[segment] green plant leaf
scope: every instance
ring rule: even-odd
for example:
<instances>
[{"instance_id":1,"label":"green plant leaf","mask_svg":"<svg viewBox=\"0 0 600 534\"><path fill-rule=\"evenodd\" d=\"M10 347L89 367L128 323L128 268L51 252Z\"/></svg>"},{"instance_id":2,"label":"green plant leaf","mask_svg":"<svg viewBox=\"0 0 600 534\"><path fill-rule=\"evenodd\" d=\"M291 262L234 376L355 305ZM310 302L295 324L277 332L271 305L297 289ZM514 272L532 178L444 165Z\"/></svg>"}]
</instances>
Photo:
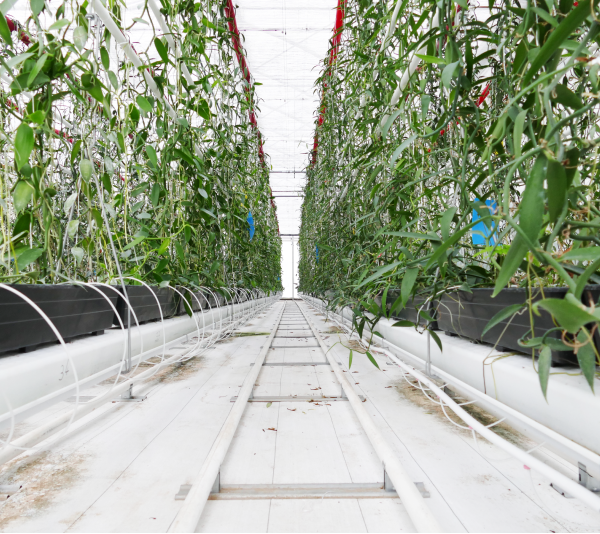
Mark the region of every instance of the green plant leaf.
<instances>
[{"instance_id":1,"label":"green plant leaf","mask_svg":"<svg viewBox=\"0 0 600 534\"><path fill-rule=\"evenodd\" d=\"M487 219L487 218L491 216L485 216L473 221L465 226L460 230L456 232L447 240L438 247L432 255L429 260L426 266L426 270L430 268L433 264L437 262L440 257L444 254L448 248L457 242L475 225Z\"/></svg>"},{"instance_id":2,"label":"green plant leaf","mask_svg":"<svg viewBox=\"0 0 600 534\"><path fill-rule=\"evenodd\" d=\"M506 286L521 264L528 250L528 247L526 243L520 235L516 235L511 244L502 264L502 267L497 277L494 291L492 297L494 297Z\"/></svg>"},{"instance_id":3,"label":"green plant leaf","mask_svg":"<svg viewBox=\"0 0 600 534\"><path fill-rule=\"evenodd\" d=\"M158 38L158 37L154 39L154 43L155 47L161 58L164 63L169 63L168 50L168 49L162 41Z\"/></svg>"},{"instance_id":4,"label":"green plant leaf","mask_svg":"<svg viewBox=\"0 0 600 534\"><path fill-rule=\"evenodd\" d=\"M551 313L561 327L573 334L577 332L580 328L589 323L600 322L600 320L585 310L565 299L559 299L549 298L538 301L533 305L533 309L542 308Z\"/></svg>"},{"instance_id":5,"label":"green plant leaf","mask_svg":"<svg viewBox=\"0 0 600 534\"><path fill-rule=\"evenodd\" d=\"M56 31L60 30L71 23L70 22L69 20L63 18L56 21L48 28L48 31Z\"/></svg>"},{"instance_id":6,"label":"green plant leaf","mask_svg":"<svg viewBox=\"0 0 600 534\"><path fill-rule=\"evenodd\" d=\"M31 0L30 3L31 9L34 15L38 16L45 7L44 0Z\"/></svg>"},{"instance_id":7,"label":"green plant leaf","mask_svg":"<svg viewBox=\"0 0 600 534\"><path fill-rule=\"evenodd\" d=\"M0 17L0 35L7 45L12 46L12 39L11 32L9 28L4 14Z\"/></svg>"},{"instance_id":8,"label":"green plant leaf","mask_svg":"<svg viewBox=\"0 0 600 534\"><path fill-rule=\"evenodd\" d=\"M109 69L108 73L108 77L110 82L114 89L118 89L119 87L119 83L117 77L113 71Z\"/></svg>"},{"instance_id":9,"label":"green plant leaf","mask_svg":"<svg viewBox=\"0 0 600 534\"><path fill-rule=\"evenodd\" d=\"M561 256L560 259L562 261L595 261L600 259L600 246L596 246L594 247L579 248L570 251Z\"/></svg>"},{"instance_id":10,"label":"green plant leaf","mask_svg":"<svg viewBox=\"0 0 600 534\"><path fill-rule=\"evenodd\" d=\"M32 186L27 182L21 179L16 185L13 192L13 206L16 212L19 213L25 209L29 203L32 197L34 190Z\"/></svg>"},{"instance_id":11,"label":"green plant leaf","mask_svg":"<svg viewBox=\"0 0 600 534\"><path fill-rule=\"evenodd\" d=\"M18 169L21 169L29 161L29 157L34 147L34 134L32 128L23 122L17 129L15 137L15 161Z\"/></svg>"},{"instance_id":12,"label":"green plant leaf","mask_svg":"<svg viewBox=\"0 0 600 534\"><path fill-rule=\"evenodd\" d=\"M522 308L525 304L513 304L499 311L487 324L483 330L481 335L483 336L488 331L499 323L512 316Z\"/></svg>"},{"instance_id":13,"label":"green plant leaf","mask_svg":"<svg viewBox=\"0 0 600 534\"><path fill-rule=\"evenodd\" d=\"M525 120L527 116L528 110L522 110L517 116L514 122L513 137L514 153L516 158L521 157L522 142L522 138L524 127Z\"/></svg>"},{"instance_id":14,"label":"green plant leaf","mask_svg":"<svg viewBox=\"0 0 600 534\"><path fill-rule=\"evenodd\" d=\"M182 264L186 264L186 259L184 250L182 246L179 242L175 241L175 243L174 243L177 255Z\"/></svg>"},{"instance_id":15,"label":"green plant leaf","mask_svg":"<svg viewBox=\"0 0 600 534\"><path fill-rule=\"evenodd\" d=\"M158 256L159 255L163 255L166 251L167 252L171 239L169 238L165 238L162 242L160 246L157 251Z\"/></svg>"},{"instance_id":16,"label":"green plant leaf","mask_svg":"<svg viewBox=\"0 0 600 534\"><path fill-rule=\"evenodd\" d=\"M434 340L440 350L440 352L444 352L443 351L442 343L439 337L435 331L429 328L428 327L428 332Z\"/></svg>"},{"instance_id":17,"label":"green plant leaf","mask_svg":"<svg viewBox=\"0 0 600 534\"><path fill-rule=\"evenodd\" d=\"M134 247L138 244L145 240L147 236L142 235L137 237L123 248L124 251L128 250Z\"/></svg>"},{"instance_id":18,"label":"green plant leaf","mask_svg":"<svg viewBox=\"0 0 600 534\"><path fill-rule=\"evenodd\" d=\"M110 67L110 56L105 46L101 46L100 48L101 62L103 66L106 71L109 71Z\"/></svg>"},{"instance_id":19,"label":"green plant leaf","mask_svg":"<svg viewBox=\"0 0 600 534\"><path fill-rule=\"evenodd\" d=\"M349 369L350 369L352 365L353 356L353 352L354 351L350 350L349 357Z\"/></svg>"},{"instance_id":20,"label":"green plant leaf","mask_svg":"<svg viewBox=\"0 0 600 534\"><path fill-rule=\"evenodd\" d=\"M93 165L91 161L87 159L82 158L79 163L79 168L82 179L86 182L89 182L92 176L93 172Z\"/></svg>"},{"instance_id":21,"label":"green plant leaf","mask_svg":"<svg viewBox=\"0 0 600 534\"><path fill-rule=\"evenodd\" d=\"M560 215L567 200L567 179L565 169L561 163L555 160L548 160L546 179L547 181L548 207L551 224L556 222Z\"/></svg>"},{"instance_id":22,"label":"green plant leaf","mask_svg":"<svg viewBox=\"0 0 600 534\"><path fill-rule=\"evenodd\" d=\"M196 110L199 115L204 119L208 121L209 119L210 121L211 115L210 108L208 103L205 99L201 99L197 105Z\"/></svg>"},{"instance_id":23,"label":"green plant leaf","mask_svg":"<svg viewBox=\"0 0 600 534\"><path fill-rule=\"evenodd\" d=\"M23 270L26 267L38 259L43 253L43 249L39 248L29 248L18 255L17 259L17 267L19 271Z\"/></svg>"},{"instance_id":24,"label":"green plant leaf","mask_svg":"<svg viewBox=\"0 0 600 534\"><path fill-rule=\"evenodd\" d=\"M366 350L366 354L368 358L374 366L378 369L380 369L375 359L368 350L367 352Z\"/></svg>"},{"instance_id":25,"label":"green plant leaf","mask_svg":"<svg viewBox=\"0 0 600 534\"><path fill-rule=\"evenodd\" d=\"M418 57L423 61L427 63L433 64L446 65L446 61L443 59L433 56L424 55L420 54L414 54Z\"/></svg>"},{"instance_id":26,"label":"green plant leaf","mask_svg":"<svg viewBox=\"0 0 600 534\"><path fill-rule=\"evenodd\" d=\"M30 87L39 73L43 67L48 57L48 54L44 54L40 57L39 57L33 69L31 70L26 83L28 87Z\"/></svg>"},{"instance_id":27,"label":"green plant leaf","mask_svg":"<svg viewBox=\"0 0 600 534\"><path fill-rule=\"evenodd\" d=\"M419 268L411 268L406 270L402 280L401 289L402 304L405 306L409 299L417 277L419 273Z\"/></svg>"},{"instance_id":28,"label":"green plant leaf","mask_svg":"<svg viewBox=\"0 0 600 534\"><path fill-rule=\"evenodd\" d=\"M406 320L401 320L396 322L391 326L396 327L412 327L416 326L416 324L410 321Z\"/></svg>"},{"instance_id":29,"label":"green plant leaf","mask_svg":"<svg viewBox=\"0 0 600 534\"><path fill-rule=\"evenodd\" d=\"M67 233L70 238L74 238L76 234L79 227L79 220L70 220L67 226Z\"/></svg>"},{"instance_id":30,"label":"green plant leaf","mask_svg":"<svg viewBox=\"0 0 600 534\"><path fill-rule=\"evenodd\" d=\"M160 185L157 183L155 183L152 188L150 195L150 198L152 205L156 207L158 205L160 197L161 189Z\"/></svg>"},{"instance_id":31,"label":"green plant leaf","mask_svg":"<svg viewBox=\"0 0 600 534\"><path fill-rule=\"evenodd\" d=\"M454 78L459 66L460 61L456 61L447 65L442 72L441 79L444 86L448 88L451 86L452 79Z\"/></svg>"},{"instance_id":32,"label":"green plant leaf","mask_svg":"<svg viewBox=\"0 0 600 534\"><path fill-rule=\"evenodd\" d=\"M85 47L86 43L88 39L88 33L85 27L79 26L73 31L73 41L77 49L81 52Z\"/></svg>"},{"instance_id":33,"label":"green plant leaf","mask_svg":"<svg viewBox=\"0 0 600 534\"><path fill-rule=\"evenodd\" d=\"M550 58L559 48L565 40L567 40L576 29L583 24L586 19L590 14L590 0L582 0L579 4L566 18L562 20L557 28L552 31L541 48L539 52L533 60L529 69L523 78L521 86L526 87L537 73L547 62Z\"/></svg>"},{"instance_id":34,"label":"green plant leaf","mask_svg":"<svg viewBox=\"0 0 600 534\"><path fill-rule=\"evenodd\" d=\"M578 335L576 340L580 343L585 343L585 345L579 348L577 352L577 357L579 365L592 391L594 391L594 383L597 361L595 352L593 346L593 340L588 339L589 332L585 329L583 329Z\"/></svg>"},{"instance_id":35,"label":"green plant leaf","mask_svg":"<svg viewBox=\"0 0 600 534\"><path fill-rule=\"evenodd\" d=\"M147 154L149 159L155 168L159 167L158 166L158 162L157 155L156 151L153 146L149 145L146 145L145 150Z\"/></svg>"},{"instance_id":36,"label":"green plant leaf","mask_svg":"<svg viewBox=\"0 0 600 534\"><path fill-rule=\"evenodd\" d=\"M139 108L147 113L151 113L153 109L152 106L148 100L144 97L140 95L136 97L136 102Z\"/></svg>"},{"instance_id":37,"label":"green plant leaf","mask_svg":"<svg viewBox=\"0 0 600 534\"><path fill-rule=\"evenodd\" d=\"M551 100L564 106L577 110L583 108L583 103L580 98L574 93L566 86L562 84L556 84L558 85L554 88L554 92L556 96L552 95Z\"/></svg>"},{"instance_id":38,"label":"green plant leaf","mask_svg":"<svg viewBox=\"0 0 600 534\"><path fill-rule=\"evenodd\" d=\"M526 183L525 190L523 194L519 209L519 225L530 240L536 244L542 226L545 204L544 193L543 189L547 163L548 161L545 155L539 155L535 162Z\"/></svg>"},{"instance_id":39,"label":"green plant leaf","mask_svg":"<svg viewBox=\"0 0 600 534\"><path fill-rule=\"evenodd\" d=\"M539 356L538 365L538 373L540 384L544 396L547 400L547 390L552 358L552 353L550 347L544 346L540 352Z\"/></svg>"},{"instance_id":40,"label":"green plant leaf","mask_svg":"<svg viewBox=\"0 0 600 534\"><path fill-rule=\"evenodd\" d=\"M391 158L389 168L393 168L394 165L399 156L402 152L406 148L411 145L418 136L417 135L413 135L402 143L399 147L395 149L393 153Z\"/></svg>"},{"instance_id":41,"label":"green plant leaf","mask_svg":"<svg viewBox=\"0 0 600 534\"><path fill-rule=\"evenodd\" d=\"M398 261L384 266L383 266L376 270L376 272L361 283L357 287L357 289L363 286L380 277L384 274L394 269L403 263L403 261Z\"/></svg>"},{"instance_id":42,"label":"green plant leaf","mask_svg":"<svg viewBox=\"0 0 600 534\"><path fill-rule=\"evenodd\" d=\"M450 226L457 209L456 207L449 207L444 213L440 221L441 232L442 234L442 238L445 242L450 236Z\"/></svg>"},{"instance_id":43,"label":"green plant leaf","mask_svg":"<svg viewBox=\"0 0 600 534\"><path fill-rule=\"evenodd\" d=\"M81 140L78 140L74 142L73 147L71 151L71 156L70 161L71 159L71 165L74 165L76 159L79 154L82 142Z\"/></svg>"}]
</instances>

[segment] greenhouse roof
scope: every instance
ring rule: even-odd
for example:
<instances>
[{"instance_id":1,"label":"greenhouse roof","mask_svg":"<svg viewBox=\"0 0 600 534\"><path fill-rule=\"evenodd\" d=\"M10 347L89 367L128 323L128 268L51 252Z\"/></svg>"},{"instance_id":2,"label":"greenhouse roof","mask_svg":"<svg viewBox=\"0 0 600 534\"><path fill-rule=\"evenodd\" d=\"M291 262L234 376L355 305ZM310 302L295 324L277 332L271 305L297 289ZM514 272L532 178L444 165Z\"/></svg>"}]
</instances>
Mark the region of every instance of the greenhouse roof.
<instances>
[{"instance_id":1,"label":"greenhouse roof","mask_svg":"<svg viewBox=\"0 0 600 534\"><path fill-rule=\"evenodd\" d=\"M258 124L265 141L265 152L269 155L272 168L271 183L276 199L281 234L298 234L301 198L289 197L302 189L305 179L304 169L308 161L308 153L313 143L315 115L321 98L313 85L320 73L322 60L326 56L335 21L337 0L237 0L238 9L236 15L239 29L242 34L250 71L255 81L262 84L256 88L259 108L257 115Z\"/></svg>"}]
</instances>

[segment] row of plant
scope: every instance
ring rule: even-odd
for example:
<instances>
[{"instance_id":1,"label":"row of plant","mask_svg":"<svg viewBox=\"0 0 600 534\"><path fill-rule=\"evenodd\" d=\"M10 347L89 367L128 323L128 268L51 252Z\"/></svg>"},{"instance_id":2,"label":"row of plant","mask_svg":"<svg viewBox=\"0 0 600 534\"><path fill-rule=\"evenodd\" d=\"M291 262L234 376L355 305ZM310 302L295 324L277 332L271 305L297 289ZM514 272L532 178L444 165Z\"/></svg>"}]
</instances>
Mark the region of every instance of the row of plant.
<instances>
[{"instance_id":1,"label":"row of plant","mask_svg":"<svg viewBox=\"0 0 600 534\"><path fill-rule=\"evenodd\" d=\"M443 351L436 327L514 350L514 337L519 351L531 353L545 395L553 356L570 354L593 389L597 375L600 311L596 307L600 291L600 178L598 169L600 33L598 8L590 0L503 0L486 4L465 0L402 0L389 4L350 0L340 3L344 18L340 44L327 57L319 83L323 100L316 126L315 148L308 167L300 235L300 290L327 298L331 305L351 305L359 332L383 316L400 318L396 325L427 329ZM466 323L473 322L476 332L463 332Z\"/></svg>"},{"instance_id":2,"label":"row of plant","mask_svg":"<svg viewBox=\"0 0 600 534\"><path fill-rule=\"evenodd\" d=\"M268 167L254 118L255 90L239 67L225 3L218 0L158 2L147 2L133 14L118 0L68 0L52 8L42 0L30 0L28 15L18 18L24 7L9 1L0 5L0 65L2 76L0 95L0 282L50 284L70 281L117 282L121 275L163 287L170 285L259 288L277 291L280 287L280 243L276 215L268 182Z\"/></svg>"}]
</instances>

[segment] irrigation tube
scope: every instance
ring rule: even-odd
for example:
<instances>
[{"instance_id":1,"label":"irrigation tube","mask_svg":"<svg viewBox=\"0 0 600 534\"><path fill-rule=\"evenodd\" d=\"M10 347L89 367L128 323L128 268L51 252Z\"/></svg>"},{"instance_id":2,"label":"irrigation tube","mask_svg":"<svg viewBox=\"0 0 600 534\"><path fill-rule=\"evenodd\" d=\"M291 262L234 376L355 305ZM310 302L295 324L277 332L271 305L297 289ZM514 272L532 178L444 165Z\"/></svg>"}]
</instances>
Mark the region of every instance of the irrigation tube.
<instances>
[{"instance_id":1,"label":"irrigation tube","mask_svg":"<svg viewBox=\"0 0 600 534\"><path fill-rule=\"evenodd\" d=\"M187 496L183 504L170 527L168 532L195 532L206 503L225 457L228 451L257 379L279 325L285 307L282 306L280 313L269 337L265 342L250 371L246 377L240 390L237 399L232 408L208 455L194 480Z\"/></svg>"},{"instance_id":2,"label":"irrigation tube","mask_svg":"<svg viewBox=\"0 0 600 534\"><path fill-rule=\"evenodd\" d=\"M325 345L303 309L299 307L333 370L369 440L375 450L392 482L404 507L418 532L442 532L442 529L429 508L425 505L423 497L407 473L396 454L365 409L362 401L355 392L346 376L331 355L329 348Z\"/></svg>"},{"instance_id":3,"label":"irrigation tube","mask_svg":"<svg viewBox=\"0 0 600 534\"><path fill-rule=\"evenodd\" d=\"M425 385L437 396L439 400L452 410L460 419L468 425L470 430L479 434L487 440L517 459L523 462L524 468L533 469L557 485L562 489L596 511L600 511L600 497L567 476L562 474L535 457L504 439L471 416L446 393L425 375L405 363L385 348L378 347L378 350L384 353L404 371ZM407 352L391 344L387 340L387 344L400 352ZM346 325L340 323L333 319L340 327L347 329Z\"/></svg>"},{"instance_id":4,"label":"irrigation tube","mask_svg":"<svg viewBox=\"0 0 600 534\"><path fill-rule=\"evenodd\" d=\"M200 348L194 347L185 354L177 354L155 366L117 385L113 385L110 390L91 401L84 404L79 404L76 409L54 419L8 444L0 453L0 465L20 455L25 449L29 449L63 428L65 425L69 425L100 407L104 403L127 391L133 384L153 377L157 370L174 363L178 363L184 357L209 347L212 339L208 338L206 347ZM274 296L267 300L264 307L274 300Z\"/></svg>"},{"instance_id":5,"label":"irrigation tube","mask_svg":"<svg viewBox=\"0 0 600 534\"><path fill-rule=\"evenodd\" d=\"M598 454L539 422L529 416L483 392L458 378L449 372L432 365L431 370L453 386L459 392L463 395L476 400L485 408L492 413L501 417L508 417L511 425L520 431L536 440L545 442L546 447L552 450L575 465L582 461L588 470L592 469L594 478L600 477L600 458ZM419 357L404 349L395 345L384 337L382 340L377 339L376 343L381 343L383 347L388 347L397 353L404 354L408 360L417 366L421 366L426 362L423 358ZM341 318L342 323L350 323L346 317L333 313L329 313ZM320 307L318 299L306 298L315 306ZM347 324L343 324L342 327L347 328Z\"/></svg>"}]
</instances>

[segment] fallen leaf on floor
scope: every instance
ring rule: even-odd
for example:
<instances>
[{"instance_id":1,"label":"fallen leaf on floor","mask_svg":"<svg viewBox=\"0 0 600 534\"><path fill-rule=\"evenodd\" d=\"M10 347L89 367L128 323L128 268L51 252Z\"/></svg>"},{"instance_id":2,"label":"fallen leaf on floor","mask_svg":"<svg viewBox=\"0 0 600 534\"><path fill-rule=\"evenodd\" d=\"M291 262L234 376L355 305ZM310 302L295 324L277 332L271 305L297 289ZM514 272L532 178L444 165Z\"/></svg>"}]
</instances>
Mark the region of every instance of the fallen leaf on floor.
<instances>
[{"instance_id":1,"label":"fallen leaf on floor","mask_svg":"<svg viewBox=\"0 0 600 534\"><path fill-rule=\"evenodd\" d=\"M361 402L366 402L367 399L366 398Z\"/></svg>"},{"instance_id":2,"label":"fallen leaf on floor","mask_svg":"<svg viewBox=\"0 0 600 534\"><path fill-rule=\"evenodd\" d=\"M265 429L262 429L263 432L265 432Z\"/></svg>"},{"instance_id":3,"label":"fallen leaf on floor","mask_svg":"<svg viewBox=\"0 0 600 534\"><path fill-rule=\"evenodd\" d=\"M266 405L267 409L268 408L272 405L272 402L268 402Z\"/></svg>"},{"instance_id":4,"label":"fallen leaf on floor","mask_svg":"<svg viewBox=\"0 0 600 534\"><path fill-rule=\"evenodd\" d=\"M326 404L326 406L331 406L331 404Z\"/></svg>"},{"instance_id":5,"label":"fallen leaf on floor","mask_svg":"<svg viewBox=\"0 0 600 534\"><path fill-rule=\"evenodd\" d=\"M351 372L354 373L358 373L358 371L353 371L355 372Z\"/></svg>"},{"instance_id":6,"label":"fallen leaf on floor","mask_svg":"<svg viewBox=\"0 0 600 534\"><path fill-rule=\"evenodd\" d=\"M287 410L292 411L296 411L296 409L293 409L287 408Z\"/></svg>"},{"instance_id":7,"label":"fallen leaf on floor","mask_svg":"<svg viewBox=\"0 0 600 534\"><path fill-rule=\"evenodd\" d=\"M277 431L277 429L273 428L268 428L268 430L275 431Z\"/></svg>"},{"instance_id":8,"label":"fallen leaf on floor","mask_svg":"<svg viewBox=\"0 0 600 534\"><path fill-rule=\"evenodd\" d=\"M387 388L391 388L394 386L386 386L388 387L384 387Z\"/></svg>"},{"instance_id":9,"label":"fallen leaf on floor","mask_svg":"<svg viewBox=\"0 0 600 534\"><path fill-rule=\"evenodd\" d=\"M318 387L316 388L311 388L311 390L316 391L316 390L320 390L322 388Z\"/></svg>"}]
</instances>

